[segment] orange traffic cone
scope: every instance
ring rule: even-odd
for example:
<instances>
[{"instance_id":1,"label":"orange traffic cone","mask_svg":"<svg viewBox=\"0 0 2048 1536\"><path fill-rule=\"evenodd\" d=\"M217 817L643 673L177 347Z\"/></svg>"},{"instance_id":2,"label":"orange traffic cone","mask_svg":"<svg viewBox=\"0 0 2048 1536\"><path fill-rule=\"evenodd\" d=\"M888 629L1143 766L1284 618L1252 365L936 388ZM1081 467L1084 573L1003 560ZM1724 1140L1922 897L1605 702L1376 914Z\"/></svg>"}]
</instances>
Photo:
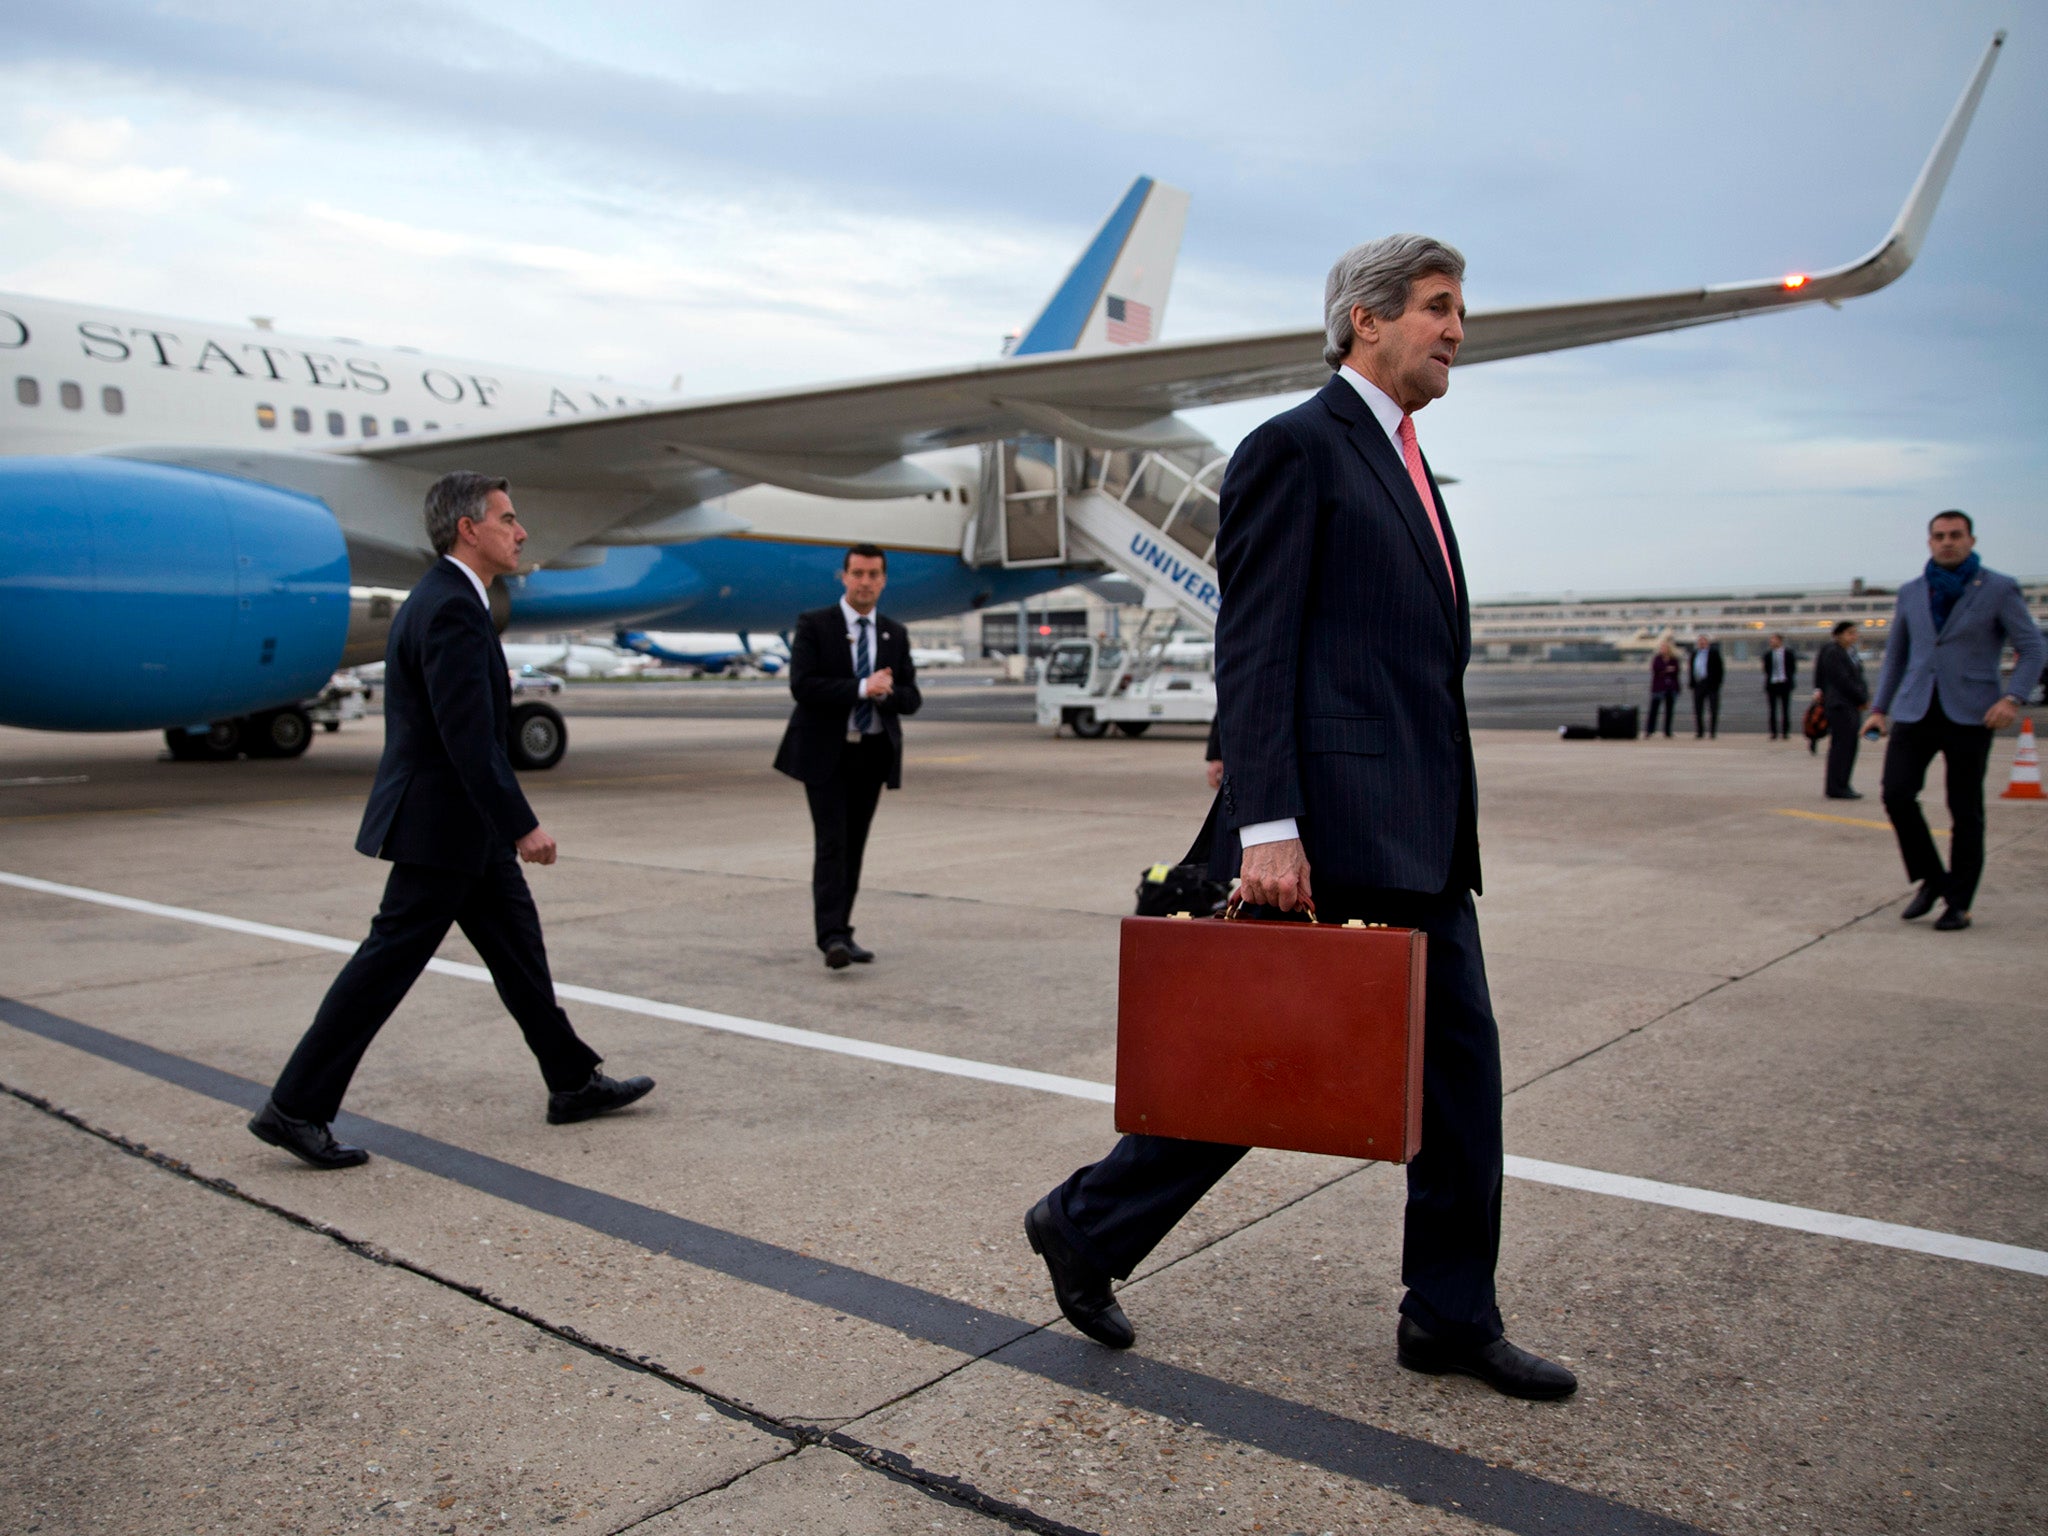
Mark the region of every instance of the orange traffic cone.
<instances>
[{"instance_id":1,"label":"orange traffic cone","mask_svg":"<svg viewBox=\"0 0 2048 1536\"><path fill-rule=\"evenodd\" d=\"M2038 754L2031 718L2024 721L2014 762L2010 784L2001 795L2001 799L2022 799L2039 800L2048 799L2043 790Z\"/></svg>"}]
</instances>

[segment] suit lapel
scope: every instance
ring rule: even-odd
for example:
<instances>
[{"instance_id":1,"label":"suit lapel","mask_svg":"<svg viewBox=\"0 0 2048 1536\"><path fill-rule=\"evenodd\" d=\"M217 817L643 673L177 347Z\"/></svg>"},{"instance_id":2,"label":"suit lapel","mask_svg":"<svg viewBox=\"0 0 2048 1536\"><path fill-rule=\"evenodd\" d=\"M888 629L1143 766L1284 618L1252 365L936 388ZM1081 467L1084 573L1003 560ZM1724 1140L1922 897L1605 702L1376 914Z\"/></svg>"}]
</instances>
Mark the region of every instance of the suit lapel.
<instances>
[{"instance_id":1,"label":"suit lapel","mask_svg":"<svg viewBox=\"0 0 2048 1536\"><path fill-rule=\"evenodd\" d=\"M1339 376L1333 378L1320 395L1325 407L1345 425L1351 443L1376 475L1401 516L1454 630L1459 624L1460 599L1451 590L1450 574L1426 512L1404 465L1382 427L1351 384ZM1446 545L1451 544L1448 518L1444 519Z\"/></svg>"}]
</instances>

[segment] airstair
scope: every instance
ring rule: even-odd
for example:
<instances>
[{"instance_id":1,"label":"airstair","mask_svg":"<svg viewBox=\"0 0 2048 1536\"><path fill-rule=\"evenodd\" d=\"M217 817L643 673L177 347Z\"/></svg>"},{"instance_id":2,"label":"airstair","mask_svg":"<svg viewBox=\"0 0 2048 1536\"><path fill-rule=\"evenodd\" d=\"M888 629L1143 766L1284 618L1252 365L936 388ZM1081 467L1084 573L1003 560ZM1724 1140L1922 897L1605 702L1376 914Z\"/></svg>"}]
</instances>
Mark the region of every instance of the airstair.
<instances>
[{"instance_id":1,"label":"airstair","mask_svg":"<svg viewBox=\"0 0 2048 1536\"><path fill-rule=\"evenodd\" d=\"M1147 609L1170 610L1206 634L1215 632L1220 591L1213 562L1218 519L1218 485L1228 458L1214 444L1198 440L1156 448L1095 449L1054 437L1023 437L984 448L981 496L966 555L971 564L1013 568L1098 562L1130 578L1145 592Z\"/></svg>"}]
</instances>

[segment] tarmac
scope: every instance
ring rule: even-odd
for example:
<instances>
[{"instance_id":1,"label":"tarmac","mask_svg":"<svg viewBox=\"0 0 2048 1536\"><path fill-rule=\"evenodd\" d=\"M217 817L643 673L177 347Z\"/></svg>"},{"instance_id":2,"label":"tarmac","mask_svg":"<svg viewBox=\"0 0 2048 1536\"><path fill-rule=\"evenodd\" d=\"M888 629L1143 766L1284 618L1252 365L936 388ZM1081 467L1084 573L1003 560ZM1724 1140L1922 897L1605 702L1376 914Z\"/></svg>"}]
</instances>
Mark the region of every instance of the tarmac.
<instances>
[{"instance_id":1,"label":"tarmac","mask_svg":"<svg viewBox=\"0 0 2048 1536\"><path fill-rule=\"evenodd\" d=\"M350 850L381 727L352 723L293 763L167 764L153 736L0 735L0 1531L796 1532L2023 1532L2048 1524L2048 1137L2047 804L1990 801L1990 868L1968 933L1898 920L1908 889L1864 758L1861 803L1822 800L1817 759L1759 736L1573 744L1536 731L1477 732L1487 893L1479 906L1505 1057L1510 1156L1499 1286L1511 1336L1580 1373L1576 1399L1534 1406L1394 1363L1402 1177L1395 1166L1254 1152L1122 1289L1138 1347L1107 1353L1064 1324L1019 1225L1031 1200L1110 1145L1117 922L1145 865L1178 858L1206 809L1198 732L1082 742L991 719L912 721L904 790L884 799L855 920L877 963L827 974L808 938L808 827L800 788L770 771L774 718L572 716L569 758L527 787L563 858L530 874L568 1010L614 1071L660 1079L641 1106L592 1124L547 1127L539 1074L458 935L369 1052L339 1128L378 1154L364 1170L313 1173L242 1128L376 906L383 868ZM2011 738L1994 751L1991 794L2007 782Z\"/></svg>"}]
</instances>

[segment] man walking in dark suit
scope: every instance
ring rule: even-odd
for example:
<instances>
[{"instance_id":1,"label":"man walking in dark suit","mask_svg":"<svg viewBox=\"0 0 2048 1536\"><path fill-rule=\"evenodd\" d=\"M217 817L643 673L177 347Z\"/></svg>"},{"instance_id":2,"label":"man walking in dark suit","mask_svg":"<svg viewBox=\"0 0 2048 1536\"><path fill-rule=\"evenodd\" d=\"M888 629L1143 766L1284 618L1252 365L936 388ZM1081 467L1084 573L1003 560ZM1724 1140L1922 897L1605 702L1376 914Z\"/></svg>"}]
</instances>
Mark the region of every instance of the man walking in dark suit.
<instances>
[{"instance_id":1,"label":"man walking in dark suit","mask_svg":"<svg viewBox=\"0 0 2048 1536\"><path fill-rule=\"evenodd\" d=\"M1242 844L1243 899L1288 912L1312 906L1325 921L1360 920L1421 928L1428 934L1422 1150L1409 1166L1397 1358L1411 1370L1468 1373L1513 1396L1555 1399L1576 1389L1572 1373L1507 1342L1495 1294L1503 1168L1499 1049L1473 903L1480 884L1474 767L1461 680L1471 652L1468 600L1454 533L1419 449L1412 414L1444 394L1463 333L1462 256L1425 236L1397 235L1356 247L1337 262L1326 284L1326 362L1339 371L1316 397L1257 428L1235 451L1222 484L1218 558L1223 594L1215 657L1225 753L1218 826ZM1046 1260L1062 1310L1081 1332L1110 1347L1128 1347L1135 1333L1111 1291L1247 1149L1135 1134L1052 1191L1026 1215L1027 1239Z\"/></svg>"},{"instance_id":2,"label":"man walking in dark suit","mask_svg":"<svg viewBox=\"0 0 2048 1536\"><path fill-rule=\"evenodd\" d=\"M1883 768L1883 797L1909 876L1922 884L1901 914L1910 921L1924 915L1941 898L1947 905L1933 927L1949 932L1966 928L1984 860L1985 819L1983 785L1992 739L2012 723L2041 676L2047 647L2015 579L1984 567L1974 551L1974 525L1967 513L1952 510L1937 514L1928 525L1930 557L1922 575L1901 585L1868 729L1892 728ZM1917 801L1935 755L1945 760L1946 797L1952 821L1950 864L1945 870ZM2007 644L2015 649L2016 665L2009 683L2000 686L2000 660Z\"/></svg>"},{"instance_id":3,"label":"man walking in dark suit","mask_svg":"<svg viewBox=\"0 0 2048 1536\"><path fill-rule=\"evenodd\" d=\"M873 961L873 953L854 941L850 914L858 891L866 840L883 786L901 788L902 719L922 706L906 631L875 610L886 581L886 556L879 547L862 543L846 552L839 577L846 592L839 604L801 614L791 649L790 686L796 704L773 766L804 783L814 830L813 900L816 942L830 970Z\"/></svg>"},{"instance_id":4,"label":"man walking in dark suit","mask_svg":"<svg viewBox=\"0 0 2048 1536\"><path fill-rule=\"evenodd\" d=\"M1717 737L1721 689L1725 679L1725 666L1720 646L1705 634L1701 634L1694 647L1687 668L1688 684L1692 692L1696 727L1696 739Z\"/></svg>"},{"instance_id":5,"label":"man walking in dark suit","mask_svg":"<svg viewBox=\"0 0 2048 1536\"><path fill-rule=\"evenodd\" d=\"M1814 670L1814 696L1822 703L1828 723L1828 752L1825 775L1825 795L1832 799L1862 799L1850 782L1858 751L1858 719L1870 696L1856 647L1859 626L1847 620L1836 623L1832 632L1832 643L1822 648L1816 658Z\"/></svg>"},{"instance_id":6,"label":"man walking in dark suit","mask_svg":"<svg viewBox=\"0 0 2048 1536\"><path fill-rule=\"evenodd\" d=\"M1769 714L1769 732L1771 740L1789 739L1791 734L1789 700L1795 687L1798 658L1796 652L1786 644L1783 634L1773 634L1770 638L1771 644L1762 656L1762 670Z\"/></svg>"},{"instance_id":7,"label":"man walking in dark suit","mask_svg":"<svg viewBox=\"0 0 2048 1536\"><path fill-rule=\"evenodd\" d=\"M385 673L386 742L356 843L359 852L392 861L383 901L369 936L341 971L250 1129L257 1137L325 1170L366 1163L368 1152L336 1142L329 1129L363 1054L455 923L475 947L538 1061L549 1091L547 1118L552 1125L584 1120L631 1103L654 1088L650 1077L616 1081L596 1070L601 1059L575 1032L554 997L538 916L517 861L552 865L558 851L520 791L505 751L511 706L507 665L490 619L486 582L515 571L525 536L503 480L462 471L441 477L427 493L426 530L440 558L420 580L392 623Z\"/></svg>"}]
</instances>

